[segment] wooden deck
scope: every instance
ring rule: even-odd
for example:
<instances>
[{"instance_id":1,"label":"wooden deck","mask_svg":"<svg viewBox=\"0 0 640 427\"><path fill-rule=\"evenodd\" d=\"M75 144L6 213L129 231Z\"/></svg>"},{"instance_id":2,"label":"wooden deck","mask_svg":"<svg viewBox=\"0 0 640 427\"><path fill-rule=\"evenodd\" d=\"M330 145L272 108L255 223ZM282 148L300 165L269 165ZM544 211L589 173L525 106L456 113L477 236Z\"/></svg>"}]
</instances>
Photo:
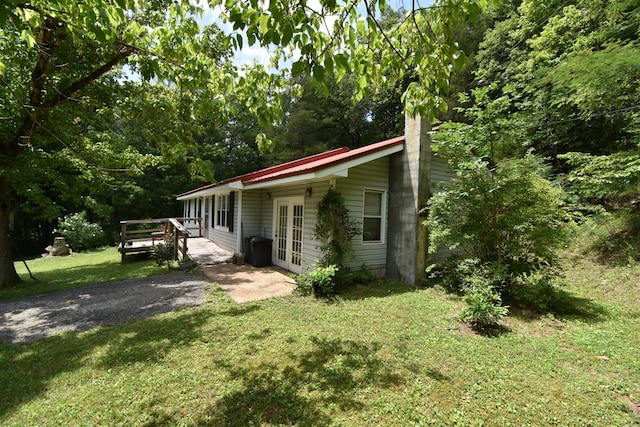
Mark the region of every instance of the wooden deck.
<instances>
[{"instance_id":1,"label":"wooden deck","mask_svg":"<svg viewBox=\"0 0 640 427\"><path fill-rule=\"evenodd\" d=\"M121 254L121 262L126 263L130 255L144 253L151 253L158 244L169 245L173 248L173 260L181 260L185 258L188 250L187 243L190 232L184 225L187 221L192 221L198 224L199 236L202 231L201 218L163 218L159 219L139 220L129 220L121 221L121 231L120 235L121 239L118 250Z\"/></svg>"}]
</instances>

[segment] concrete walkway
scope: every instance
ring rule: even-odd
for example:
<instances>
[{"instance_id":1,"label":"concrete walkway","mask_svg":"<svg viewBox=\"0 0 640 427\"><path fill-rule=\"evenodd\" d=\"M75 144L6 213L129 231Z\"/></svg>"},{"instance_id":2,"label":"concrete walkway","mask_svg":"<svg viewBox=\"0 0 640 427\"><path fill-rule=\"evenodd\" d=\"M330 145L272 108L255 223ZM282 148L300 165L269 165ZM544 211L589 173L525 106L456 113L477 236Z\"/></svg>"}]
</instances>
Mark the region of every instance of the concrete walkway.
<instances>
[{"instance_id":1,"label":"concrete walkway","mask_svg":"<svg viewBox=\"0 0 640 427\"><path fill-rule=\"evenodd\" d=\"M187 252L190 258L201 266L218 264L231 262L233 259L233 253L224 250L211 241L202 237L195 238L189 238L187 242L188 251Z\"/></svg>"},{"instance_id":2,"label":"concrete walkway","mask_svg":"<svg viewBox=\"0 0 640 427\"><path fill-rule=\"evenodd\" d=\"M202 267L203 272L212 280L218 284L236 303L242 303L291 294L295 286L295 282L286 271L274 266L264 267L254 267L248 264L240 265L232 264L233 254L222 249L214 243L204 238L190 238L187 243L189 256Z\"/></svg>"}]
</instances>

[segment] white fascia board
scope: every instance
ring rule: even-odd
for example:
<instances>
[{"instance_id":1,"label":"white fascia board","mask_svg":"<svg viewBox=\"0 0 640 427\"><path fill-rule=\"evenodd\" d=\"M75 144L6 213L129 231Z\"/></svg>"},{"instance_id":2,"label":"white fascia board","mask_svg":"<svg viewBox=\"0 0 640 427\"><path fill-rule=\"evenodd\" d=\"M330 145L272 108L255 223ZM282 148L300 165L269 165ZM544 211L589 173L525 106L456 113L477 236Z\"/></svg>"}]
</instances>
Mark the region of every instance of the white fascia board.
<instances>
[{"instance_id":1,"label":"white fascia board","mask_svg":"<svg viewBox=\"0 0 640 427\"><path fill-rule=\"evenodd\" d=\"M234 181L224 185L230 189L239 190L243 190L245 187L242 181Z\"/></svg>"},{"instance_id":2,"label":"white fascia board","mask_svg":"<svg viewBox=\"0 0 640 427\"><path fill-rule=\"evenodd\" d=\"M298 175L272 180L265 181L246 185L245 189L249 190L272 187L283 186L291 184L295 184L304 181L309 181L317 178L315 173L306 173L308 174Z\"/></svg>"},{"instance_id":3,"label":"white fascia board","mask_svg":"<svg viewBox=\"0 0 640 427\"><path fill-rule=\"evenodd\" d=\"M249 184L244 187L245 190L252 190L266 188L287 186L288 185L293 185L302 183L315 181L323 179L327 179L328 175L321 172L315 172L278 179L255 183L256 184ZM330 176L342 178L348 176L348 169L346 169L334 173Z\"/></svg>"},{"instance_id":4,"label":"white fascia board","mask_svg":"<svg viewBox=\"0 0 640 427\"><path fill-rule=\"evenodd\" d=\"M183 196L175 198L179 201L199 198L221 193L229 192L230 189L235 189L230 185L235 183L236 182L224 184L223 185L205 189Z\"/></svg>"}]
</instances>

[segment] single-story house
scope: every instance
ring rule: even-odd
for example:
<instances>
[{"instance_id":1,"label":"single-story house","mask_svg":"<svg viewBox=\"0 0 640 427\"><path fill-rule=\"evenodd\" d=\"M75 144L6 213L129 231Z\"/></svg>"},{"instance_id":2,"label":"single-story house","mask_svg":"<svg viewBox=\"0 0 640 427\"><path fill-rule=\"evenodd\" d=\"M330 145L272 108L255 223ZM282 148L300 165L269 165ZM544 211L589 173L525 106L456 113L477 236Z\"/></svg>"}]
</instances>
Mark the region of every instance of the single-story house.
<instances>
[{"instance_id":1,"label":"single-story house","mask_svg":"<svg viewBox=\"0 0 640 427\"><path fill-rule=\"evenodd\" d=\"M446 161L432 154L430 136L431 126L426 119L407 117L404 136L391 139L355 149L339 148L225 180L180 194L177 199L184 202L184 216L203 218L204 236L226 250L236 253L245 253L247 236L258 236L273 239L271 258L272 263L294 273L302 273L311 268L316 260L322 257L314 232L318 203L330 187L341 193L352 218L360 224L363 232L352 239L352 256L345 266L356 270L365 264L369 270L394 279L415 283L423 277L427 262L443 254L427 254L427 230L422 225L424 217L419 214L439 182L450 180L453 175Z\"/></svg>"}]
</instances>

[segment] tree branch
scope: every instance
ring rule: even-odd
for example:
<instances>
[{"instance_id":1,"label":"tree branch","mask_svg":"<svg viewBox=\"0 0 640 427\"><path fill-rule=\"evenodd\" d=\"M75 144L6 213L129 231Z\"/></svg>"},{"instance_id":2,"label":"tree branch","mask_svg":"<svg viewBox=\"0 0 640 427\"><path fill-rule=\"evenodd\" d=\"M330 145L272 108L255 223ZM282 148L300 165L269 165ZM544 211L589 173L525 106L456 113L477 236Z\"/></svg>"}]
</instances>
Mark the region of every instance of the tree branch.
<instances>
[{"instance_id":1,"label":"tree branch","mask_svg":"<svg viewBox=\"0 0 640 427\"><path fill-rule=\"evenodd\" d=\"M72 98L73 95L80 90L86 87L94 81L108 72L114 67L136 51L136 48L130 45L122 45L117 54L103 65L95 70L85 77L78 80L72 84L53 98L42 104L42 109L46 110L54 108Z\"/></svg>"},{"instance_id":2,"label":"tree branch","mask_svg":"<svg viewBox=\"0 0 640 427\"><path fill-rule=\"evenodd\" d=\"M378 30L382 35L384 39L391 49L401 60L407 68L407 69L411 69L411 66L407 63L406 59L397 49L392 42L388 37L384 30L379 23L372 12L368 1L366 0L364 2L367 12L368 16L372 19L376 26Z\"/></svg>"}]
</instances>

